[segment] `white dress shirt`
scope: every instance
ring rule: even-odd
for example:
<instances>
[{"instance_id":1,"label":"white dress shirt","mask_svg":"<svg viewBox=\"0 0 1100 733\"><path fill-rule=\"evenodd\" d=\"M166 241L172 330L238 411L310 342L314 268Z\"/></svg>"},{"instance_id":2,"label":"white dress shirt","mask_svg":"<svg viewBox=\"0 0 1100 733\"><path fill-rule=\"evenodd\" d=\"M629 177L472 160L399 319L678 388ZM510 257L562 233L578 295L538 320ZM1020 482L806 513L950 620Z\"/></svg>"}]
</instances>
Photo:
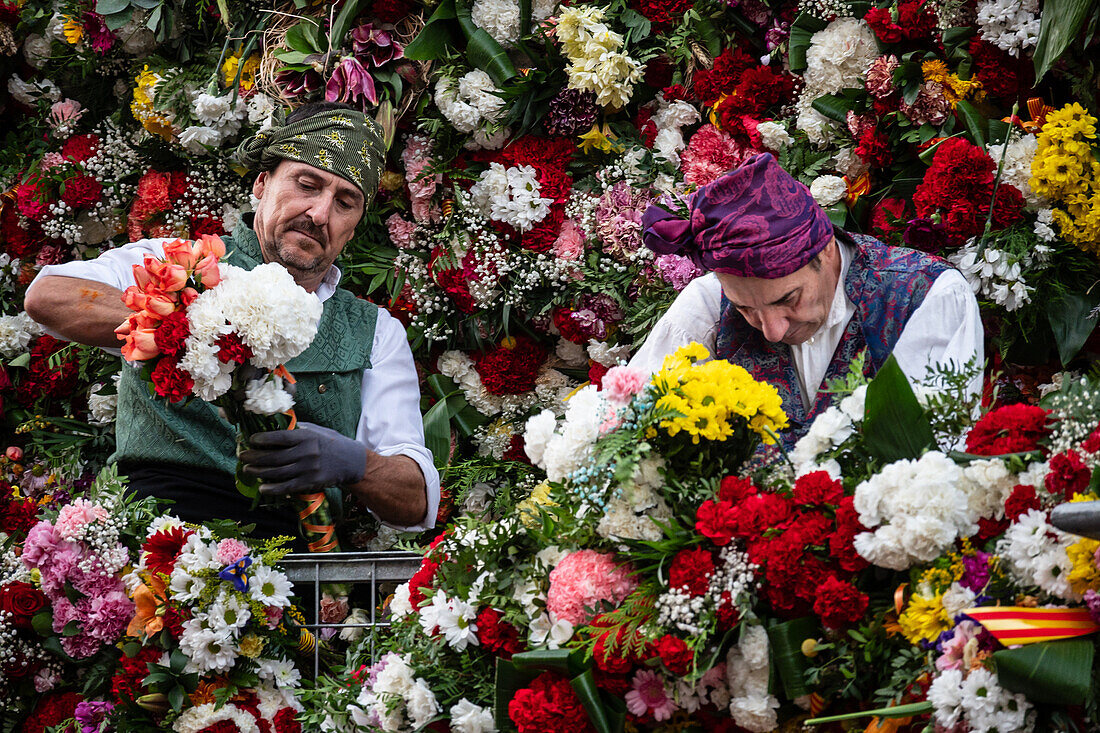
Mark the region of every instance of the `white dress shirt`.
<instances>
[{"instance_id":1,"label":"white dress shirt","mask_svg":"<svg viewBox=\"0 0 1100 733\"><path fill-rule=\"evenodd\" d=\"M431 453L426 447L419 405L420 395L416 370L403 325L383 308L379 308L370 360L373 368L363 371L361 390L361 413L355 438L370 450L383 456L404 455L415 461L422 471L427 489L427 512L425 522L415 526L395 528L410 531L420 531L434 527L440 497L439 478ZM43 267L28 290L41 278L53 275L93 280L123 290L133 284L133 266L142 264L146 254L163 257L163 244L169 239L145 239L108 251L95 260L71 262ZM322 303L334 295L342 272L333 264L314 294ZM108 352L121 355L120 349L106 348Z\"/></svg>"},{"instance_id":2,"label":"white dress shirt","mask_svg":"<svg viewBox=\"0 0 1100 733\"><path fill-rule=\"evenodd\" d=\"M917 384L924 379L930 365L953 363L960 368L976 356L980 363L984 358L984 334L977 302L964 276L956 270L950 269L940 274L933 283L920 306L913 312L894 347L893 354L911 383ZM699 342L714 354L721 312L722 288L715 274L710 273L689 283L658 322L628 365L646 371L658 371L665 355L692 341ZM791 347L792 358L801 383L804 405L808 409L812 406L837 347L856 308L846 296L843 286L853 255L852 247L838 241L841 257L841 272L829 314L821 328L807 341ZM982 379L979 373L969 385L972 395L981 392Z\"/></svg>"}]
</instances>

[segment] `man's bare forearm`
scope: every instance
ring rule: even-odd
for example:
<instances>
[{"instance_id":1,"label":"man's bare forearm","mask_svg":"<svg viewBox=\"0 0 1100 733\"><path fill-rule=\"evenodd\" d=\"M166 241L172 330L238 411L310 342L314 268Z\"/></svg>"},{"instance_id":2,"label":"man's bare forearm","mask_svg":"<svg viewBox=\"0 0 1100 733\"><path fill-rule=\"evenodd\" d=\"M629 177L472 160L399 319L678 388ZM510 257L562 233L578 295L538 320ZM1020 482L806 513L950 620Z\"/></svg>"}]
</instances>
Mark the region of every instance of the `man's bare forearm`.
<instances>
[{"instance_id":1,"label":"man's bare forearm","mask_svg":"<svg viewBox=\"0 0 1100 733\"><path fill-rule=\"evenodd\" d=\"M363 479L349 487L382 521L398 526L415 526L423 521L427 512L426 484L421 469L414 460L405 455L384 456L368 451L366 469Z\"/></svg>"},{"instance_id":2,"label":"man's bare forearm","mask_svg":"<svg viewBox=\"0 0 1100 733\"><path fill-rule=\"evenodd\" d=\"M59 276L47 276L37 281L27 293L24 308L34 320L69 340L94 346L107 347L120 347L122 342L113 331L133 313L122 302L122 292L114 287L92 280Z\"/></svg>"}]
</instances>

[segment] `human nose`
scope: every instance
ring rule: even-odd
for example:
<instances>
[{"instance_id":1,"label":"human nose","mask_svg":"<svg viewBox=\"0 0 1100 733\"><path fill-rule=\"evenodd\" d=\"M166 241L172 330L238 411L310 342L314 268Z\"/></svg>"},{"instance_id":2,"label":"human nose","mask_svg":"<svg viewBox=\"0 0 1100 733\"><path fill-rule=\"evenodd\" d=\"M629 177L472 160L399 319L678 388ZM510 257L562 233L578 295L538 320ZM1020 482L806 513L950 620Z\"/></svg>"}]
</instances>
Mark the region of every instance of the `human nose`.
<instances>
[{"instance_id":1,"label":"human nose","mask_svg":"<svg viewBox=\"0 0 1100 733\"><path fill-rule=\"evenodd\" d=\"M315 225L319 227L326 225L331 213L332 208L334 204L334 195L327 191L323 191L312 198L308 214Z\"/></svg>"},{"instance_id":2,"label":"human nose","mask_svg":"<svg viewBox=\"0 0 1100 733\"><path fill-rule=\"evenodd\" d=\"M780 342L786 334L789 326L789 322L787 318L778 313L765 310L759 314L760 325L758 326L767 340L774 343Z\"/></svg>"}]
</instances>

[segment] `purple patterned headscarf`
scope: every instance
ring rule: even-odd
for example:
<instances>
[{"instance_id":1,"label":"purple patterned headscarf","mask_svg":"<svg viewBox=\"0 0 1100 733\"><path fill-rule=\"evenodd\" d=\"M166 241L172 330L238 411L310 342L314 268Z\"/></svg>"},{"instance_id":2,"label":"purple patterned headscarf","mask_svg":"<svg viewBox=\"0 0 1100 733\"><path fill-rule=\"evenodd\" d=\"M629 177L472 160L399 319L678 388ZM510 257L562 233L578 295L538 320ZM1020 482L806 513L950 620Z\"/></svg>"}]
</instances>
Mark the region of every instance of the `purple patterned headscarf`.
<instances>
[{"instance_id":1,"label":"purple patterned headscarf","mask_svg":"<svg viewBox=\"0 0 1100 733\"><path fill-rule=\"evenodd\" d=\"M764 153L750 158L739 167L696 191L686 203L690 218L683 218L658 203L649 206L643 217L643 239L646 246L658 254L678 254L688 257L704 270L731 274L740 277L775 279L789 275L806 265L827 246L833 235L833 226L826 213L815 201L806 186L798 182L782 169L771 154Z\"/></svg>"}]
</instances>

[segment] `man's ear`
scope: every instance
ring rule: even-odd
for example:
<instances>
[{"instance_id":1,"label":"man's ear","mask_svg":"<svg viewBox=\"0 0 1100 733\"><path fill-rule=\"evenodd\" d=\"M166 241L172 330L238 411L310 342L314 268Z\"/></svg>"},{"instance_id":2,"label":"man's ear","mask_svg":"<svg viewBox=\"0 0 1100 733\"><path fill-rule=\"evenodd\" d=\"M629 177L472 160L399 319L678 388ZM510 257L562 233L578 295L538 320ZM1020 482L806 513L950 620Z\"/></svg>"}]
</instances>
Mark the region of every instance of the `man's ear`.
<instances>
[{"instance_id":1,"label":"man's ear","mask_svg":"<svg viewBox=\"0 0 1100 733\"><path fill-rule=\"evenodd\" d=\"M252 192L256 198L262 198L263 192L265 188L266 182L269 172L267 171L262 171L257 177L254 182Z\"/></svg>"}]
</instances>

